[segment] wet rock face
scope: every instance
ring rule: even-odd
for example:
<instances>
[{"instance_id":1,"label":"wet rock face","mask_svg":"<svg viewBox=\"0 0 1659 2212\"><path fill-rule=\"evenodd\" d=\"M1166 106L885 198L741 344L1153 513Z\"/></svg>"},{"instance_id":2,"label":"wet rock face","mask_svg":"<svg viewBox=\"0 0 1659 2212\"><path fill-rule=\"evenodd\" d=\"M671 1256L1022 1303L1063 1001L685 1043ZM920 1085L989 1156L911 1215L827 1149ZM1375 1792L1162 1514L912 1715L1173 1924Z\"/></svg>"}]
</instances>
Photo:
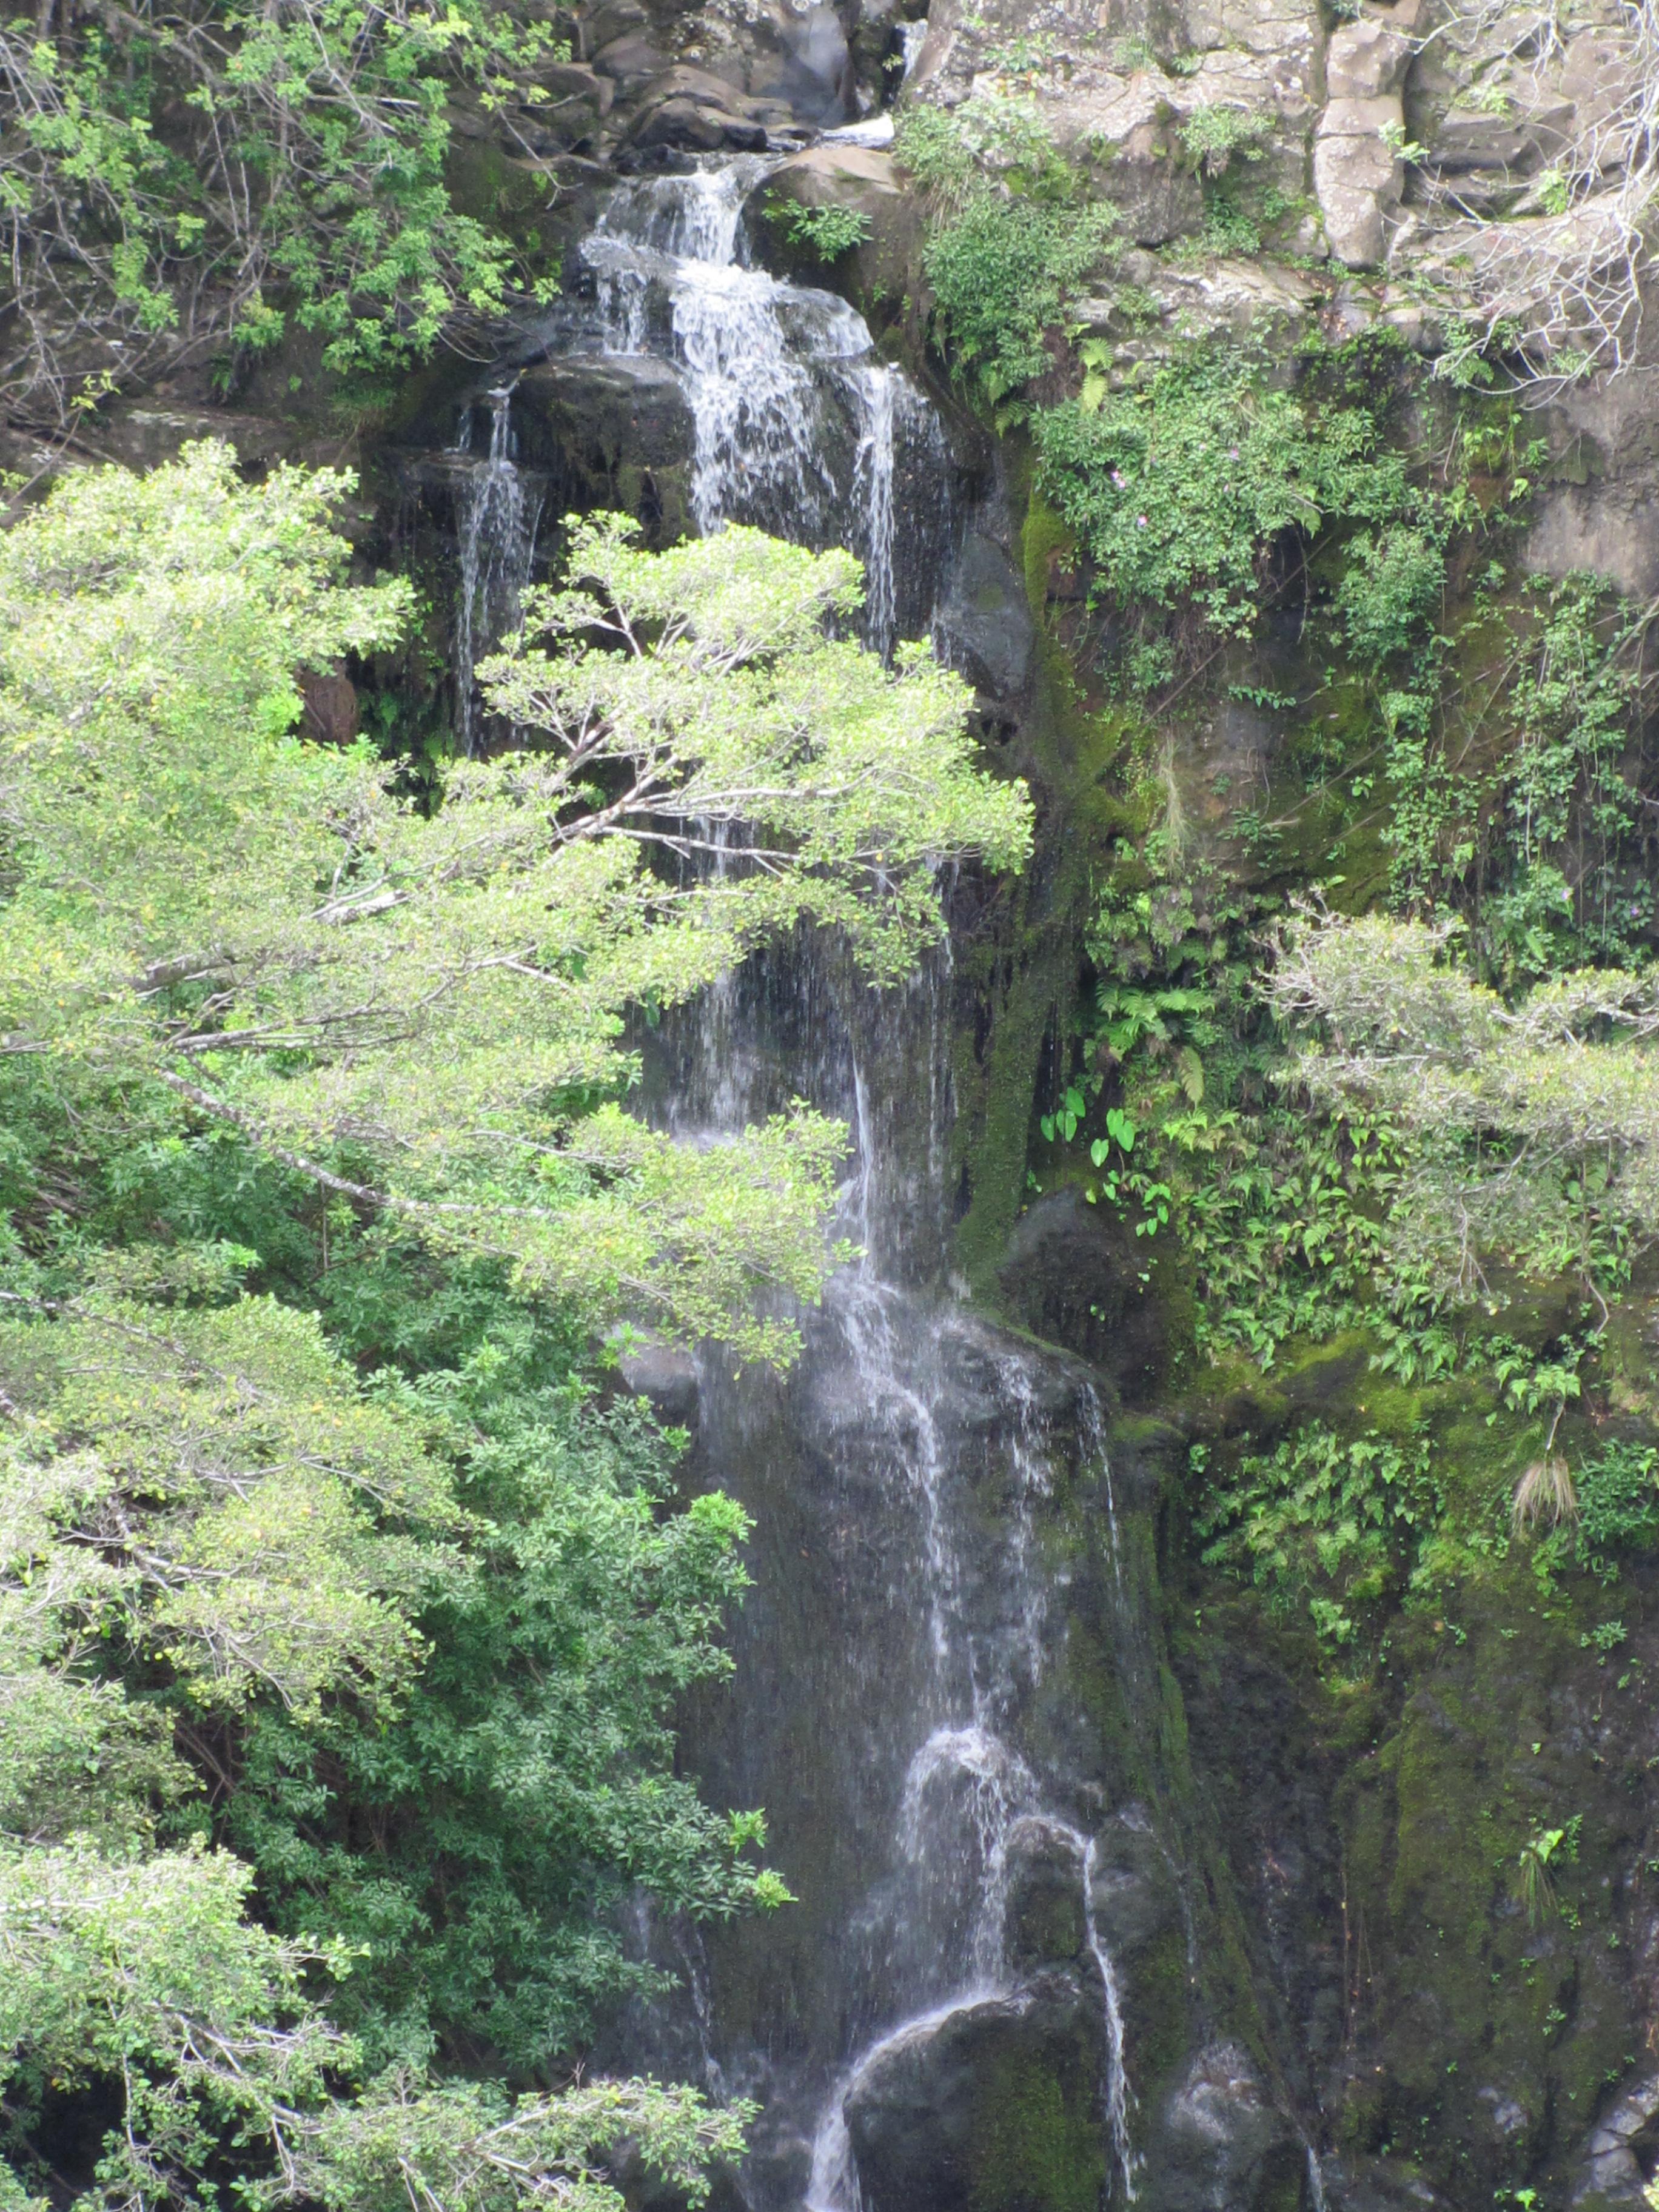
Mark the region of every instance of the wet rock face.
<instances>
[{"instance_id":1,"label":"wet rock face","mask_svg":"<svg viewBox=\"0 0 1659 2212\"><path fill-rule=\"evenodd\" d=\"M960 669L984 697L1012 708L1021 700L1030 674L1034 648L1034 628L1024 583L1005 549L979 531L967 533L947 578L944 594L935 617L935 630L952 665Z\"/></svg>"},{"instance_id":2,"label":"wet rock face","mask_svg":"<svg viewBox=\"0 0 1659 2212\"><path fill-rule=\"evenodd\" d=\"M1129 1237L1109 1209L1088 1205L1080 1188L1070 1186L1039 1199L1018 1221L999 1275L999 1289L1024 1325L1098 1364L1127 1400L1140 1402L1155 1389L1167 1362L1163 1322L1156 1303L1146 1296Z\"/></svg>"},{"instance_id":3,"label":"wet rock face","mask_svg":"<svg viewBox=\"0 0 1659 2212\"><path fill-rule=\"evenodd\" d=\"M1016 1995L969 2003L893 2041L855 2083L848 2098L847 2118L867 2212L1096 2212L1108 2179L1100 2145L1100 2087L1105 2059L1096 2006L1077 1972L1054 1970L1033 1980Z\"/></svg>"},{"instance_id":4,"label":"wet rock face","mask_svg":"<svg viewBox=\"0 0 1659 2212\"><path fill-rule=\"evenodd\" d=\"M1307 2159L1304 2146L1283 2113L1276 2109L1250 2059L1237 2045L1218 2043L1198 2054L1161 2113L1142 2200L1146 2212L1301 2212L1307 2188Z\"/></svg>"},{"instance_id":5,"label":"wet rock face","mask_svg":"<svg viewBox=\"0 0 1659 2212\"><path fill-rule=\"evenodd\" d=\"M540 362L525 373L514 391L514 415L527 464L551 472L565 509L609 508L642 516L655 538L670 543L688 529L696 425L681 381L667 362L641 355L611 358L588 356Z\"/></svg>"}]
</instances>

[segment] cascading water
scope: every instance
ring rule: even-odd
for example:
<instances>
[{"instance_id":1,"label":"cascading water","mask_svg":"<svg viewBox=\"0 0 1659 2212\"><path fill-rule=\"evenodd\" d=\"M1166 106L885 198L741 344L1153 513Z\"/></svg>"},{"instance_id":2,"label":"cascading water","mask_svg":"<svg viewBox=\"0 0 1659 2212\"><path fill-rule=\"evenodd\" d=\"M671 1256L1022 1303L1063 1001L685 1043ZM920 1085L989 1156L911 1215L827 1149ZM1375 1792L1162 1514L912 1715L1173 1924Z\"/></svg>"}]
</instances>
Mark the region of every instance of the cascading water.
<instances>
[{"instance_id":1,"label":"cascading water","mask_svg":"<svg viewBox=\"0 0 1659 2212\"><path fill-rule=\"evenodd\" d=\"M803 1901L765 1929L690 1933L641 1915L637 1940L689 1992L684 2007L639 2008L617 2027L619 2060L690 2075L764 2106L741 2191L756 2212L889 2212L904 2193L866 2169L868 2098L939 2039L1073 2020L1088 2126L1120 2204L1135 2195L1119 1979L1097 1914L1097 1816L1106 1790L1052 1753L1073 1623L1049 1596L1057 1496L1085 1499L1109 1544L1103 1601L1125 1677L1142 1667L1120 1552L1100 1406L1084 1370L998 1332L952 1302L946 1287L957 981L947 942L904 987L872 989L838 943L809 936L750 963L646 1039L647 1111L686 1136L713 1141L801 1097L847 1120L854 1146L838 1227L862 1252L801 1321L803 1355L789 1376L733 1373L717 1354L699 1362L696 1479L730 1487L755 1514L754 1589L733 1626L741 1712L692 1729L691 1753L714 1801L768 1806L773 1855ZM748 522L814 547L848 544L866 564L865 641L880 652L927 631L954 545L947 447L936 414L846 302L750 265L742 212L772 164L746 155L617 187L582 250L592 287L565 300L520 356L578 376L670 371L690 418L689 507L699 529ZM535 534L535 501L514 458L513 386L500 376L463 430L469 456L489 409L488 453L465 462L456 501L462 571L457 675L468 748L477 740L473 660L515 620ZM1078 1936L1070 1956L1034 1966L1021 1902L1039 1876L1065 1891Z\"/></svg>"},{"instance_id":2,"label":"cascading water","mask_svg":"<svg viewBox=\"0 0 1659 2212\"><path fill-rule=\"evenodd\" d=\"M865 641L885 657L901 635L926 635L954 528L947 448L935 411L902 372L879 359L863 318L836 295L779 281L748 261L744 209L776 161L743 155L672 175L620 185L580 250L593 295L567 299L464 411L444 475L453 496L458 561L454 647L456 726L462 750L475 752L481 734L475 665L516 626L532 567L544 480L520 467L514 390L527 360L653 361L672 368L692 420L690 515L700 533L742 521L818 549L843 544L859 555L866 571Z\"/></svg>"},{"instance_id":3,"label":"cascading water","mask_svg":"<svg viewBox=\"0 0 1659 2212\"><path fill-rule=\"evenodd\" d=\"M1009 1923L1034 1850L1061 1865L1081 1934L1072 1982L1099 2059L1094 2124L1121 2204L1135 2191L1119 1980L1096 1916L1096 1840L1024 1740L1069 1632L1049 1597L1045 1532L1061 1468L1101 1497L1109 1581L1116 1548L1100 1406L1085 1373L987 1328L943 1294L954 972L944 949L904 988L875 992L839 949L809 940L741 971L655 1042L655 1112L687 1136L741 1127L799 1095L846 1117L855 1148L837 1225L863 1252L830 1285L822 1310L801 1316L805 1351L789 1379L732 1375L717 1355L701 1363L699 1462L757 1512L756 1590L737 1627L744 1725L721 1753L697 1756L715 1793L769 1806L779 1863L808 1890L801 1863L819 1837L806 2029L757 2018L752 1997L733 2002L730 1954L711 1941L711 1996L696 1992L698 2070L715 2048L722 2080L766 2103L771 2148L745 2172L745 2198L759 2212L871 2212L884 2201L860 2183L854 2105L878 2077L980 2010L1015 2019L1031 2002ZM802 1644L789 1624L814 1576L831 1577L834 1595Z\"/></svg>"},{"instance_id":4,"label":"cascading water","mask_svg":"<svg viewBox=\"0 0 1659 2212\"><path fill-rule=\"evenodd\" d=\"M581 251L595 282L596 323L566 337L564 350L667 359L678 373L696 428L690 505L700 532L740 520L814 546L847 544L866 567L865 641L885 655L902 630L926 632L933 607L918 589L899 590L896 550L902 531L894 487L902 472L911 481L904 527L911 539L905 566L920 583L937 577L951 535L945 446L935 412L903 373L878 359L864 319L836 295L781 282L747 260L744 209L775 163L767 156L738 156L682 175L641 180L619 187Z\"/></svg>"},{"instance_id":5,"label":"cascading water","mask_svg":"<svg viewBox=\"0 0 1659 2212\"><path fill-rule=\"evenodd\" d=\"M459 560L453 669L459 735L462 749L470 757L477 749L480 719L475 678L476 663L520 623L523 593L530 580L541 501L514 464L510 386L490 389L482 402L465 410L453 451L467 458L456 480L456 529ZM480 405L488 410L485 457L471 459Z\"/></svg>"}]
</instances>

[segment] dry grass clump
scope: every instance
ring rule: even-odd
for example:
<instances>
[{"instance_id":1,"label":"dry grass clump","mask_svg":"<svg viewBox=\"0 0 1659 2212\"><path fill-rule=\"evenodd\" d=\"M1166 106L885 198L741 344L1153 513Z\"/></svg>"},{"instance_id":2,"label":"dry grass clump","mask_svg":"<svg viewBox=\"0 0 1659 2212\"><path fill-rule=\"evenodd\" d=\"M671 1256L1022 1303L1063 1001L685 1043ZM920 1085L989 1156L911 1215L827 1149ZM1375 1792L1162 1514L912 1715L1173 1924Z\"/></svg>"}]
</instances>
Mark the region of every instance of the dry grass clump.
<instances>
[{"instance_id":1,"label":"dry grass clump","mask_svg":"<svg viewBox=\"0 0 1659 2212\"><path fill-rule=\"evenodd\" d=\"M1551 1528L1577 1520L1579 1509L1575 1488L1566 1461L1559 1454L1547 1453L1528 1466L1516 1486L1512 1500L1511 1526L1516 1535L1543 1527Z\"/></svg>"}]
</instances>

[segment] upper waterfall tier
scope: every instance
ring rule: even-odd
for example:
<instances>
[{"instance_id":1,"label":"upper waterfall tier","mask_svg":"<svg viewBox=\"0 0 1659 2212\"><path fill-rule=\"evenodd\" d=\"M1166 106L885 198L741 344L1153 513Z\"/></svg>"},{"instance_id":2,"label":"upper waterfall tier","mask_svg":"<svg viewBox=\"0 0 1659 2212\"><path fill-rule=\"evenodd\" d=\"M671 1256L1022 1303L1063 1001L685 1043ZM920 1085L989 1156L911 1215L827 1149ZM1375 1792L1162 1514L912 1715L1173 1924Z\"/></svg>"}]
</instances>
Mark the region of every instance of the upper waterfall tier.
<instances>
[{"instance_id":1,"label":"upper waterfall tier","mask_svg":"<svg viewBox=\"0 0 1659 2212\"><path fill-rule=\"evenodd\" d=\"M509 392L517 466L550 486L550 518L573 506L623 503L704 534L728 522L746 523L817 549L845 545L865 563L865 641L885 655L900 637L928 635L956 536L951 459L936 410L907 375L880 356L862 315L836 294L780 280L755 263L746 216L775 161L738 155L681 173L619 184L579 250L579 278L483 384L484 392ZM471 477L501 459L475 448L471 459L450 462L457 511L468 515L478 503ZM527 581L535 548L524 544L522 583ZM502 609L517 605L512 588L496 594Z\"/></svg>"},{"instance_id":2,"label":"upper waterfall tier","mask_svg":"<svg viewBox=\"0 0 1659 2212\"><path fill-rule=\"evenodd\" d=\"M902 611L910 629L925 628L948 531L948 460L936 413L903 374L879 358L863 317L836 295L782 282L751 263L744 213L773 164L763 156L740 156L684 175L638 180L618 188L581 251L596 283L596 324L577 339L614 357L650 356L671 362L681 380L695 428L690 505L700 532L740 520L813 545L847 544L866 567L866 641L885 653L894 643L902 608L896 578L896 472L902 465L914 480L905 508L929 522L941 540L921 564L922 591L908 591Z\"/></svg>"}]
</instances>

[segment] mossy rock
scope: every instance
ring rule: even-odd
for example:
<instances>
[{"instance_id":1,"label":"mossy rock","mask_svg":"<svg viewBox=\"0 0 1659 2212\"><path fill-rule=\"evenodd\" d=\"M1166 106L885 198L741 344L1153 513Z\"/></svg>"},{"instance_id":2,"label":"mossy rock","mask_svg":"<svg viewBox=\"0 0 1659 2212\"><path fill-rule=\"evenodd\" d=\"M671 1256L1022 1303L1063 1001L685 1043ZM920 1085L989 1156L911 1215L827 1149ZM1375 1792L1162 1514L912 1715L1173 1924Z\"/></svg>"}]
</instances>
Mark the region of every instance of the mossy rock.
<instances>
[{"instance_id":1,"label":"mossy rock","mask_svg":"<svg viewBox=\"0 0 1659 2212\"><path fill-rule=\"evenodd\" d=\"M1066 1970L1038 1976L1013 1995L968 2003L900 2033L867 2062L848 2094L847 2116L866 2212L1098 2212L1109 2183L1099 2106L1106 2055L1100 1997L1081 1972Z\"/></svg>"}]
</instances>

